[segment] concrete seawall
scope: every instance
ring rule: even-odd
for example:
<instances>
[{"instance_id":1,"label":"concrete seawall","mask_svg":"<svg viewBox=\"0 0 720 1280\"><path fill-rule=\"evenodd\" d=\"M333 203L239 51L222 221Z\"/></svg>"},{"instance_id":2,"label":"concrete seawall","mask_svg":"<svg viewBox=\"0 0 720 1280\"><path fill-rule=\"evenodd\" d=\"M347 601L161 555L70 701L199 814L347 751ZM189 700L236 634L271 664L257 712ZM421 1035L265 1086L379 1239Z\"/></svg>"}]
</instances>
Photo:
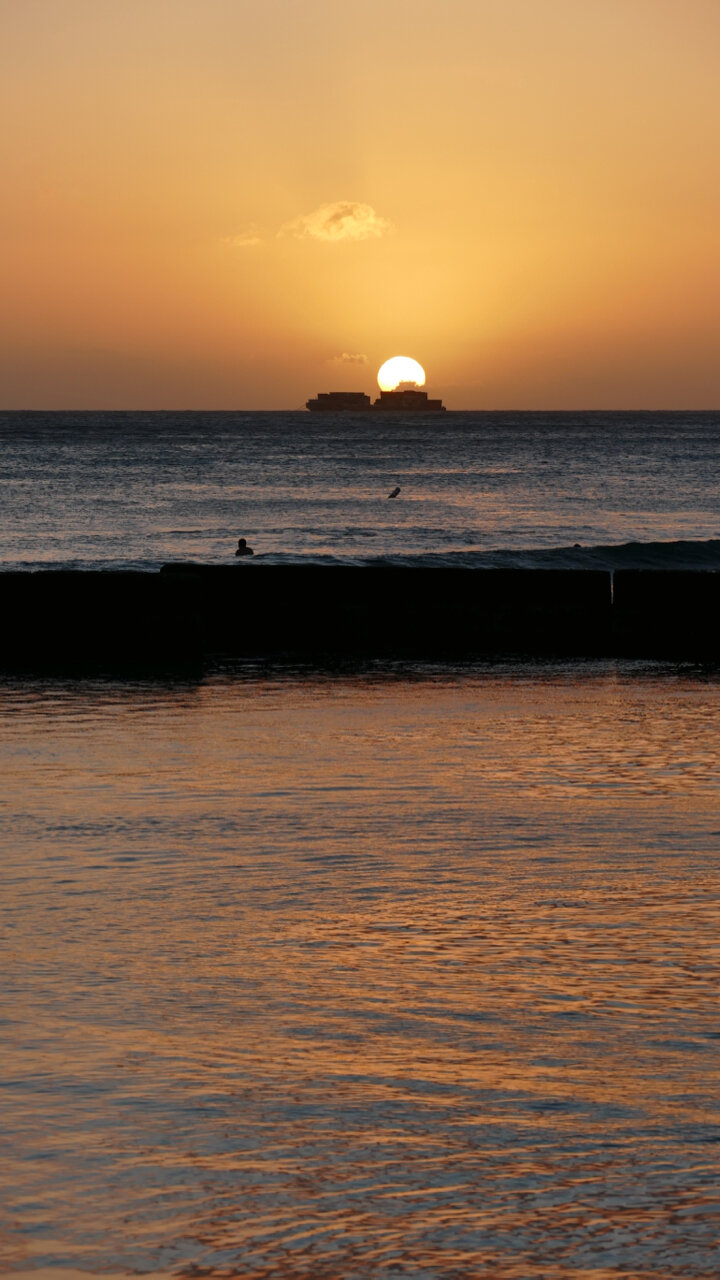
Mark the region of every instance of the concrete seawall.
<instances>
[{"instance_id":1,"label":"concrete seawall","mask_svg":"<svg viewBox=\"0 0 720 1280\"><path fill-rule=\"evenodd\" d=\"M573 657L625 656L713 661L720 657L720 574L704 571L617 571L613 598L610 574L604 571L540 570L486 570L392 566L245 565L167 565L160 573L56 570L0 573L0 669L8 671L162 668L196 665L215 653L248 658L292 657L335 660L380 657L447 659L515 655Z\"/></svg>"}]
</instances>

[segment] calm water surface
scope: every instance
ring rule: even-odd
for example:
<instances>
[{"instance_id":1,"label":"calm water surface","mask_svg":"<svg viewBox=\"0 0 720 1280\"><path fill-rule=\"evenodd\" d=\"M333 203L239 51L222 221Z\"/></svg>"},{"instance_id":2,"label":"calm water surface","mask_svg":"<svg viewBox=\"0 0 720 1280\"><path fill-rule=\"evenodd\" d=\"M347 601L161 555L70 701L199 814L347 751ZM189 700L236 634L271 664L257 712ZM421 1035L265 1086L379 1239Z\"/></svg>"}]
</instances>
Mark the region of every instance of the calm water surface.
<instances>
[{"instance_id":1,"label":"calm water surface","mask_svg":"<svg viewBox=\"0 0 720 1280\"><path fill-rule=\"evenodd\" d=\"M716 1277L720 1271L717 1157L720 1136L718 676L693 670L606 665L453 670L376 668L351 675L217 670L195 685L7 682L0 687L3 987L0 1092L5 1153L0 1168L3 1268L365 1280L381 1276L557 1278Z\"/></svg>"},{"instance_id":2,"label":"calm water surface","mask_svg":"<svg viewBox=\"0 0 720 1280\"><path fill-rule=\"evenodd\" d=\"M0 565L16 567L109 565L151 569L168 560L232 560L238 535L245 535L263 560L286 557L352 559L441 556L472 563L500 552L510 564L528 550L684 541L714 542L712 564L720 568L717 480L720 469L720 413L462 413L442 415L312 415L308 413L0 413ZM386 495L398 485L401 496L389 503ZM560 563L584 563L576 556Z\"/></svg>"}]
</instances>

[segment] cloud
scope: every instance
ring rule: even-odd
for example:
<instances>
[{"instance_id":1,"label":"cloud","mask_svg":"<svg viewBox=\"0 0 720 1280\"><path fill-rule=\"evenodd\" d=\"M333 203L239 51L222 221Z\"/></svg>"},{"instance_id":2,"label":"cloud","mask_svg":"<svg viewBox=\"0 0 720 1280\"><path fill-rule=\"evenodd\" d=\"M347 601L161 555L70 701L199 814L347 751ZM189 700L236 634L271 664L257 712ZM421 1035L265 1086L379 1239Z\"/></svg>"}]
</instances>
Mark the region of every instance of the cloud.
<instances>
[{"instance_id":1,"label":"cloud","mask_svg":"<svg viewBox=\"0 0 720 1280\"><path fill-rule=\"evenodd\" d=\"M392 229L392 224L380 215L368 204L346 201L339 201L334 203L322 205L312 212L288 222L280 229L279 236L289 235L298 238L309 238L325 242L358 241L381 237Z\"/></svg>"},{"instance_id":2,"label":"cloud","mask_svg":"<svg viewBox=\"0 0 720 1280\"><path fill-rule=\"evenodd\" d=\"M393 229L390 221L379 215L371 205L352 201L339 201L334 203L322 205L309 214L298 217L284 224L277 233L277 239L288 236L300 239L311 239L327 243L351 242L379 238ZM258 246L266 241L267 231L254 224L250 224L235 233L225 237L223 242L232 248L244 249Z\"/></svg>"},{"instance_id":3,"label":"cloud","mask_svg":"<svg viewBox=\"0 0 720 1280\"><path fill-rule=\"evenodd\" d=\"M340 355L333 356L328 363L336 365L366 365L368 362L368 357L364 354L353 354L344 352Z\"/></svg>"},{"instance_id":4,"label":"cloud","mask_svg":"<svg viewBox=\"0 0 720 1280\"><path fill-rule=\"evenodd\" d=\"M244 248L257 246L262 242L262 238L255 227L251 226L233 235L226 237L224 242L229 245L236 248Z\"/></svg>"}]
</instances>

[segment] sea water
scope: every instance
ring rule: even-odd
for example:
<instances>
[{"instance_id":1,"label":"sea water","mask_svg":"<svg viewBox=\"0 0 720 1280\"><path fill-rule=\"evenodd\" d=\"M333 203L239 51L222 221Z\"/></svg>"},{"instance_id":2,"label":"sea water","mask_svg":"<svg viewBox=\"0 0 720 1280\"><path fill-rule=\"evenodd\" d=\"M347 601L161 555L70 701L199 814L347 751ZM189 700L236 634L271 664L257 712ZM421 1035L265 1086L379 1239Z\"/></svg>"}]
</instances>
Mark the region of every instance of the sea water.
<instances>
[{"instance_id":1,"label":"sea water","mask_svg":"<svg viewBox=\"0 0 720 1280\"><path fill-rule=\"evenodd\" d=\"M3 679L0 683L0 1272L372 1279L384 1276L607 1280L611 1277L717 1277L718 1244L720 815L718 672L707 666L598 662L458 666L378 663L337 674L304 667L217 664L189 681ZM241 532L263 557L547 560L713 564L719 419L710 415L461 416L430 422L309 421L300 415L14 415L4 421L3 565L125 564L150 569L167 558L226 559Z\"/></svg>"},{"instance_id":2,"label":"sea water","mask_svg":"<svg viewBox=\"0 0 720 1280\"><path fill-rule=\"evenodd\" d=\"M154 568L169 560L231 561L238 536L245 536L262 559L439 559L456 563L586 564L720 562L717 482L720 471L720 413L544 414L350 415L196 413L20 414L0 414L2 505L0 516L0 564L10 567L91 566ZM401 494L392 501L386 496L399 485Z\"/></svg>"}]
</instances>

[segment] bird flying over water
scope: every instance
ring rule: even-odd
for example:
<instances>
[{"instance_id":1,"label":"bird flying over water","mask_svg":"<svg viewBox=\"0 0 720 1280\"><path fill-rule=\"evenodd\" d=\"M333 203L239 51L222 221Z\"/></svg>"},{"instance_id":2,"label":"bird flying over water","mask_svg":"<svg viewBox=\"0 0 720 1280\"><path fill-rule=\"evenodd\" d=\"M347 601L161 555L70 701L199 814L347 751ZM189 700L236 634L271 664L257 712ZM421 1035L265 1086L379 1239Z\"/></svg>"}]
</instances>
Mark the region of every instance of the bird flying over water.
<instances>
[{"instance_id":1,"label":"bird flying over water","mask_svg":"<svg viewBox=\"0 0 720 1280\"><path fill-rule=\"evenodd\" d=\"M399 486L387 495L389 499L394 499L399 495L401 491Z\"/></svg>"}]
</instances>

